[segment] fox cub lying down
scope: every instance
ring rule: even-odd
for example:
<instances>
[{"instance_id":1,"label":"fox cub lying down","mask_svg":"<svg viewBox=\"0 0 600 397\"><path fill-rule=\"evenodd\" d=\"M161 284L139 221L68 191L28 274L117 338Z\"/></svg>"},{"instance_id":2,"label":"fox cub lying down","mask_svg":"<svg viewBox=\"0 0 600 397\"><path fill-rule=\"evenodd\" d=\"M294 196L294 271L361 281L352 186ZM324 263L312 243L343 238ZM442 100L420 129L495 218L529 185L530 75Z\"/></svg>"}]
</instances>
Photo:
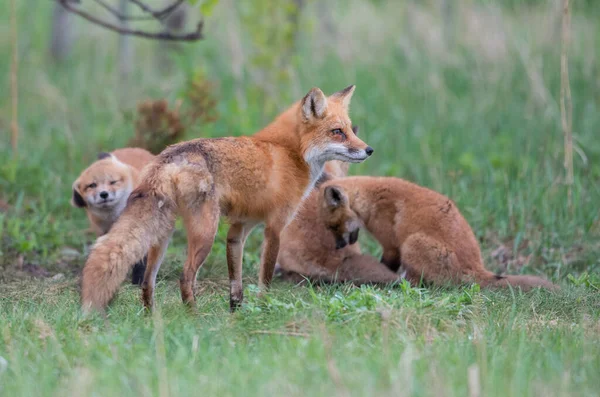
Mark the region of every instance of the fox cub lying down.
<instances>
[{"instance_id":1,"label":"fox cub lying down","mask_svg":"<svg viewBox=\"0 0 600 397\"><path fill-rule=\"evenodd\" d=\"M332 179L323 183L319 190L312 193L303 208L284 234L278 266L285 277L297 280L301 275L313 280L332 281L350 281L358 284L367 283L392 283L399 280L398 270L402 269L403 274L413 285L422 282L436 285L457 284L476 282L483 287L519 287L524 290L540 287L554 289L559 287L539 277L522 275L499 276L485 269L478 243L470 227L459 211L454 202L439 193L398 178L362 176ZM376 238L383 248L382 265L372 257L360 254L360 249L350 249L356 241L360 227L365 228Z\"/></svg>"},{"instance_id":2,"label":"fox cub lying down","mask_svg":"<svg viewBox=\"0 0 600 397\"><path fill-rule=\"evenodd\" d=\"M84 170L74 182L71 202L74 207L85 209L91 228L99 237L106 234L119 217L125 208L130 193L138 186L141 170L156 157L149 152L140 148L122 148L109 153L100 153L97 160ZM141 261L134 266L132 274L132 283L141 284L145 264Z\"/></svg>"}]
</instances>

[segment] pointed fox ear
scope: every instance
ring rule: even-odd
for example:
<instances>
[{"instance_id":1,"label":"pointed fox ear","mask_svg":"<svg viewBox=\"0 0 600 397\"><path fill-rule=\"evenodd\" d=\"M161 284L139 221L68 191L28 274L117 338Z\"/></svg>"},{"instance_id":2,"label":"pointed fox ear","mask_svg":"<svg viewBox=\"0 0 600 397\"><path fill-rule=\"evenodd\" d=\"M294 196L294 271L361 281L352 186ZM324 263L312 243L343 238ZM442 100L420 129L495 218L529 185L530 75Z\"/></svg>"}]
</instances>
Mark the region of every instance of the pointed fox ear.
<instances>
[{"instance_id":1,"label":"pointed fox ear","mask_svg":"<svg viewBox=\"0 0 600 397\"><path fill-rule=\"evenodd\" d=\"M112 154L107 152L100 152L97 156L97 160L101 160L107 158L112 157Z\"/></svg>"},{"instance_id":2,"label":"pointed fox ear","mask_svg":"<svg viewBox=\"0 0 600 397\"><path fill-rule=\"evenodd\" d=\"M351 128L355 135L358 135L359 129L360 128L356 125L353 125Z\"/></svg>"},{"instance_id":3,"label":"pointed fox ear","mask_svg":"<svg viewBox=\"0 0 600 397\"><path fill-rule=\"evenodd\" d=\"M315 119L319 119L323 117L327 109L327 99L323 93L319 88L314 88L302 99L302 112L304 121L309 121Z\"/></svg>"},{"instance_id":4,"label":"pointed fox ear","mask_svg":"<svg viewBox=\"0 0 600 397\"><path fill-rule=\"evenodd\" d=\"M344 192L339 187L335 186L327 186L324 191L325 201L328 207L333 208L337 208L343 205L347 202L347 198Z\"/></svg>"},{"instance_id":5,"label":"pointed fox ear","mask_svg":"<svg viewBox=\"0 0 600 397\"><path fill-rule=\"evenodd\" d=\"M341 101L342 106L346 109L348 109L351 101L351 99L356 87L355 85L350 85L342 90L331 95Z\"/></svg>"},{"instance_id":6,"label":"pointed fox ear","mask_svg":"<svg viewBox=\"0 0 600 397\"><path fill-rule=\"evenodd\" d=\"M72 195L71 204L75 207L79 208L83 208L87 206L85 201L78 191L77 186L78 188L78 181L75 181L72 188Z\"/></svg>"}]
</instances>

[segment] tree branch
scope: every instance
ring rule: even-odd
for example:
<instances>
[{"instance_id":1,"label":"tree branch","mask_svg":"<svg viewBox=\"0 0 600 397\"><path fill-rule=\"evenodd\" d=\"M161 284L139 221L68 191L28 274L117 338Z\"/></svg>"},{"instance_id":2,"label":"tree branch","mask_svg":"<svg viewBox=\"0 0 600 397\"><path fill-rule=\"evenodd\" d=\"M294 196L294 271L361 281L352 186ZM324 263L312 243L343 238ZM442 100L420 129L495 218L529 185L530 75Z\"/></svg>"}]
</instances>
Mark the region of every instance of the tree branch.
<instances>
[{"instance_id":1,"label":"tree branch","mask_svg":"<svg viewBox=\"0 0 600 397\"><path fill-rule=\"evenodd\" d=\"M142 2L138 0L128 0L138 6L142 10L150 14L156 19L162 20L167 17L177 8L186 0L178 0L174 3L170 5L159 11L154 11L148 6Z\"/></svg>"},{"instance_id":2,"label":"tree branch","mask_svg":"<svg viewBox=\"0 0 600 397\"><path fill-rule=\"evenodd\" d=\"M131 20L152 20L156 18L152 16L133 16L121 14L120 12L102 0L93 0L97 3L117 18L122 21Z\"/></svg>"},{"instance_id":3,"label":"tree branch","mask_svg":"<svg viewBox=\"0 0 600 397\"><path fill-rule=\"evenodd\" d=\"M121 34L130 35L151 39L169 41L197 41L203 39L202 29L203 27L203 21L198 22L195 32L180 34L175 34L168 32L151 32L126 28L121 27L112 23L100 19L86 12L71 6L68 0L57 0L65 9L72 13L76 14L92 23ZM163 18L184 1L180 0L178 2L159 12L153 12L153 16L158 19ZM138 4L144 4L136 0L129 0ZM144 5L147 9L151 11L148 7Z\"/></svg>"}]
</instances>

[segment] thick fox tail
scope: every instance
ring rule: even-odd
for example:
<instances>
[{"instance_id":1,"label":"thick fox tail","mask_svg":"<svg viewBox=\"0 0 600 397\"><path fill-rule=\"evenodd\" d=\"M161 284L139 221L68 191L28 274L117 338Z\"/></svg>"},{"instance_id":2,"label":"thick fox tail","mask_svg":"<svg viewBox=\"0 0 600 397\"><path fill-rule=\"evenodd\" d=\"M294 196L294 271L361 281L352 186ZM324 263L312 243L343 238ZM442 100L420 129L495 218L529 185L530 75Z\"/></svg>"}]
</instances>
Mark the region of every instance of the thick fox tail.
<instances>
[{"instance_id":1,"label":"thick fox tail","mask_svg":"<svg viewBox=\"0 0 600 397\"><path fill-rule=\"evenodd\" d=\"M521 290L526 291L539 287L545 288L552 291L559 290L558 286L540 277L528 275L508 275L504 276L496 275L490 272L479 282L482 287L495 288L506 288L510 286L514 288L519 287Z\"/></svg>"},{"instance_id":2,"label":"thick fox tail","mask_svg":"<svg viewBox=\"0 0 600 397\"><path fill-rule=\"evenodd\" d=\"M179 205L189 207L203 201L214 188L214 182L205 162L198 158L193 162L187 161L184 154L179 154L181 147L176 145L164 151L164 155L145 168L141 177L143 182L131 193L126 208L107 234L98 239L91 251L83 270L81 288L81 302L83 311L97 310L101 311L108 305L132 266L143 258L151 248L164 243L169 239L173 229Z\"/></svg>"},{"instance_id":3,"label":"thick fox tail","mask_svg":"<svg viewBox=\"0 0 600 397\"><path fill-rule=\"evenodd\" d=\"M141 260L151 247L168 238L173 227L175 216L175 209L174 205L154 194L140 191L134 191L126 208L118 220L112 227L108 234L99 238L92 249L83 270L81 288L81 301L84 312L92 309L102 311L109 303L125 278L130 268L137 262Z\"/></svg>"}]
</instances>

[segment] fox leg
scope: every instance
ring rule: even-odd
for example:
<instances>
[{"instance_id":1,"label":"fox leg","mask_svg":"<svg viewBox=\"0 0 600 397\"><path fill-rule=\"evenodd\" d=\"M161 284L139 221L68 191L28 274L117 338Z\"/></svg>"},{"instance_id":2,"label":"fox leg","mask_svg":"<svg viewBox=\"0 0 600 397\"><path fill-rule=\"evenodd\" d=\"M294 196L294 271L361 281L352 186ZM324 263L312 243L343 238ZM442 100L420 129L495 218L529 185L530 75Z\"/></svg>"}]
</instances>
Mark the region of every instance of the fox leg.
<instances>
[{"instance_id":1,"label":"fox leg","mask_svg":"<svg viewBox=\"0 0 600 397\"><path fill-rule=\"evenodd\" d=\"M400 281L401 277L382 263L378 262L376 258L369 255L359 254L361 255L353 255L345 259L337 269L334 278L343 282L351 282L356 285L369 284L391 284Z\"/></svg>"},{"instance_id":2,"label":"fox leg","mask_svg":"<svg viewBox=\"0 0 600 397\"><path fill-rule=\"evenodd\" d=\"M272 280L279 251L280 241L280 234L285 224L275 223L268 223L265 228L264 235L264 242L261 256L261 260L259 272L259 290L267 290Z\"/></svg>"},{"instance_id":3,"label":"fox leg","mask_svg":"<svg viewBox=\"0 0 600 397\"><path fill-rule=\"evenodd\" d=\"M145 308L151 310L153 306L154 300L153 300L156 277L164 258L165 253L170 239L170 237L150 248L147 257L147 261L142 284L142 300Z\"/></svg>"},{"instance_id":4,"label":"fox leg","mask_svg":"<svg viewBox=\"0 0 600 397\"><path fill-rule=\"evenodd\" d=\"M463 277L465 272L461 268L455 253L449 249L445 244L423 233L416 233L411 235L406 239L401 248L402 256L402 264L406 270L406 278L413 284L418 284L422 281L436 285L460 282Z\"/></svg>"},{"instance_id":5,"label":"fox leg","mask_svg":"<svg viewBox=\"0 0 600 397\"><path fill-rule=\"evenodd\" d=\"M383 254L380 261L383 264L389 269L394 272L398 271L401 265L400 254L399 250L395 249L390 249L384 250Z\"/></svg>"},{"instance_id":6,"label":"fox leg","mask_svg":"<svg viewBox=\"0 0 600 397\"><path fill-rule=\"evenodd\" d=\"M132 270L132 284L135 285L140 285L142 284L147 264L147 256L140 261L135 264Z\"/></svg>"},{"instance_id":7,"label":"fox leg","mask_svg":"<svg viewBox=\"0 0 600 397\"><path fill-rule=\"evenodd\" d=\"M186 211L184 222L186 228L188 241L188 256L184 266L182 275L180 279L180 286L182 301L189 305L193 305L195 301L193 289L195 283L197 272L204 262L211 250L217 230L220 213L218 203L215 199L203 203L197 211Z\"/></svg>"},{"instance_id":8,"label":"fox leg","mask_svg":"<svg viewBox=\"0 0 600 397\"><path fill-rule=\"evenodd\" d=\"M253 222L244 223L238 222L232 224L228 231L227 240L227 260L230 285L230 311L233 312L240 306L243 300L242 271L242 263L244 246L248 236L257 223Z\"/></svg>"}]
</instances>

